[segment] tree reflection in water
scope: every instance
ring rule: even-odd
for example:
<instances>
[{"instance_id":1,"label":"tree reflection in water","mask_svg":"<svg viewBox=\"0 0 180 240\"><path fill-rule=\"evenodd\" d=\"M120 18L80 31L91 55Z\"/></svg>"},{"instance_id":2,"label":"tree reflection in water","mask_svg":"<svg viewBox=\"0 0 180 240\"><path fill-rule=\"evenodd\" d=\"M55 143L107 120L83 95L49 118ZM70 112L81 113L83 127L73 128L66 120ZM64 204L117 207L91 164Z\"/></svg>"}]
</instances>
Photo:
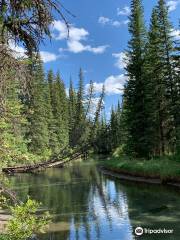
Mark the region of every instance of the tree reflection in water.
<instances>
[{"instance_id":1,"label":"tree reflection in water","mask_svg":"<svg viewBox=\"0 0 180 240\"><path fill-rule=\"evenodd\" d=\"M159 223L164 223L163 220L174 216L175 224L176 218L180 217L180 208L177 202L180 196L173 190L165 189L158 186L137 185L134 183L127 183L111 177L107 177L97 170L96 164L92 161L76 163L63 169L52 169L37 174L19 175L10 178L13 186L19 186L14 188L19 194L21 199L25 200L28 195L42 203L43 208L49 210L53 217L53 222L50 227L48 233L38 237L42 240L94 240L115 240L120 239L127 240L136 239L133 235L133 230L136 226L141 225L151 224L152 227ZM153 210L157 205L159 200L159 205L166 205L171 202L171 211L176 210L167 217L164 212L154 213ZM154 239L147 235L148 239ZM170 190L174 193L169 195ZM175 200L172 202L172 195ZM143 239L147 239L145 235Z\"/></svg>"}]
</instances>

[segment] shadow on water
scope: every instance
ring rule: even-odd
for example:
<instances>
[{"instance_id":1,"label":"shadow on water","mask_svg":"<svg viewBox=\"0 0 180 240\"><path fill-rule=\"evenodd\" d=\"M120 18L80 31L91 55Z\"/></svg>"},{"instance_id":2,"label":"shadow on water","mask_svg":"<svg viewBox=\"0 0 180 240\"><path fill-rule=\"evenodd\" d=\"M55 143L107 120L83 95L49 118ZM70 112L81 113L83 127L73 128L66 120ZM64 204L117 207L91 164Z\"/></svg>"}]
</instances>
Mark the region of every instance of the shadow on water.
<instances>
[{"instance_id":1,"label":"shadow on water","mask_svg":"<svg viewBox=\"0 0 180 240\"><path fill-rule=\"evenodd\" d=\"M48 233L40 235L38 239L45 240L124 240L140 239L175 240L180 240L180 230L179 226L180 220L180 191L165 187L127 182L111 177L106 176L98 170L95 161L91 160L87 162L76 163L63 169L52 169L36 174L27 174L10 177L13 189L17 191L21 199L25 200L28 195L43 203L43 208L49 210L53 217L53 223L50 225ZM175 234L144 234L140 237L134 236L134 229L138 226L154 229L162 228L173 229Z\"/></svg>"}]
</instances>

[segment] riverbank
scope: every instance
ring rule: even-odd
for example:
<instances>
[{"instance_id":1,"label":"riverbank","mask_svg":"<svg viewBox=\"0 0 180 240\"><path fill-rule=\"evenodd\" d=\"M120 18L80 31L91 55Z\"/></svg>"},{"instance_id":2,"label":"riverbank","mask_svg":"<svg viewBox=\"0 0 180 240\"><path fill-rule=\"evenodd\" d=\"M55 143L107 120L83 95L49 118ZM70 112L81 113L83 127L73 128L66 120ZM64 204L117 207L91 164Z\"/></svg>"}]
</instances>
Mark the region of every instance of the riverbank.
<instances>
[{"instance_id":1,"label":"riverbank","mask_svg":"<svg viewBox=\"0 0 180 240\"><path fill-rule=\"evenodd\" d=\"M140 182L154 183L159 184L166 184L170 185L179 186L180 188L180 160L166 157L162 158L153 159L149 160L145 160L131 159L125 156L120 156L122 157L110 157L105 161L103 162L102 167L106 174L108 174L112 175L114 173L117 178L117 176L122 179Z\"/></svg>"}]
</instances>

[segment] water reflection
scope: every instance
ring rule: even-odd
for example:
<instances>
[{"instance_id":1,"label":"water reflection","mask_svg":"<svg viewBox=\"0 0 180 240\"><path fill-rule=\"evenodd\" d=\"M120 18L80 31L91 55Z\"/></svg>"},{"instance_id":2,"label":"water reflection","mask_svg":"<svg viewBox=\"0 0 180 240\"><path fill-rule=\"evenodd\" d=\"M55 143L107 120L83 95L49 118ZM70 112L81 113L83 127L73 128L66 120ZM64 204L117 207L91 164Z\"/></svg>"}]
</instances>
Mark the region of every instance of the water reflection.
<instances>
[{"instance_id":1,"label":"water reflection","mask_svg":"<svg viewBox=\"0 0 180 240\"><path fill-rule=\"evenodd\" d=\"M172 236L159 235L155 238L155 235L144 235L140 238L142 239L180 239L180 234L178 229L178 225L180 217L180 208L179 204L180 194L174 190L162 187L123 182L117 179L103 175L97 168L93 160L88 162L78 163L63 169L51 169L45 172L30 175L20 175L12 177L10 179L14 187L19 194L22 200L26 199L28 195L37 200L43 203L43 208L48 209L53 216L53 222L50 227L48 233L38 237L42 240L105 240L129 240L136 239L133 233L135 227L140 226L155 228L161 227L174 228L176 233Z\"/></svg>"}]
</instances>

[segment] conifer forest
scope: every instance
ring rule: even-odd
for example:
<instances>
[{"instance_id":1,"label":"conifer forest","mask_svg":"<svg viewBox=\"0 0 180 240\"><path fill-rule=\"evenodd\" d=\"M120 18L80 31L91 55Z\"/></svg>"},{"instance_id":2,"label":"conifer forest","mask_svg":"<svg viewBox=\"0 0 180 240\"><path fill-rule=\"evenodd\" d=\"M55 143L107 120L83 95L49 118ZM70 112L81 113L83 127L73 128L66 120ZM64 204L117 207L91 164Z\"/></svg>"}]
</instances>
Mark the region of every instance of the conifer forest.
<instances>
[{"instance_id":1,"label":"conifer forest","mask_svg":"<svg viewBox=\"0 0 180 240\"><path fill-rule=\"evenodd\" d=\"M103 31L107 27L114 27L118 33L121 26L126 24L128 35L122 58L124 83L114 89L118 98L113 97L107 108L107 102L110 97L107 81L100 83L88 77L88 71L84 69L86 58L80 63L79 58L73 67L78 65L75 76L71 74L72 63L68 65L68 79L64 78L63 66L54 67L53 62L48 62L48 69L41 48L48 40L54 47L58 39L68 41L64 55L71 51L75 54L94 54L98 65L100 53L110 49L108 45L96 47L85 45L89 34L84 28L78 28L73 25L74 18L82 22L84 15L81 0L77 0L77 6L73 1L49 0L30 0L14 1L0 0L0 239L5 240L96 240L136 239L139 234L143 240L150 239L180 239L178 223L180 218L180 208L178 203L180 198L180 34L179 1L155 0L151 3L146 0L129 0L124 4L120 2L122 9L117 8L117 16L127 16L127 21L121 22L105 17L98 17ZM108 3L97 3L93 0L96 15L98 7L105 12ZM53 26L58 26L60 33L58 37L52 32ZM57 56L58 64L72 59ZM178 17L173 16L173 22L170 17L171 11L176 11ZM119 35L118 42L120 46L123 36ZM107 71L99 66L99 72ZM147 9L148 4L153 5L151 9ZM86 18L93 20L88 14ZM104 40L108 42L110 35ZM173 25L176 20L178 27ZM117 57L118 53L110 55ZM76 31L80 36L75 36ZM78 16L75 16L78 8ZM147 22L147 10L149 18Z\"/></svg>"}]
</instances>

